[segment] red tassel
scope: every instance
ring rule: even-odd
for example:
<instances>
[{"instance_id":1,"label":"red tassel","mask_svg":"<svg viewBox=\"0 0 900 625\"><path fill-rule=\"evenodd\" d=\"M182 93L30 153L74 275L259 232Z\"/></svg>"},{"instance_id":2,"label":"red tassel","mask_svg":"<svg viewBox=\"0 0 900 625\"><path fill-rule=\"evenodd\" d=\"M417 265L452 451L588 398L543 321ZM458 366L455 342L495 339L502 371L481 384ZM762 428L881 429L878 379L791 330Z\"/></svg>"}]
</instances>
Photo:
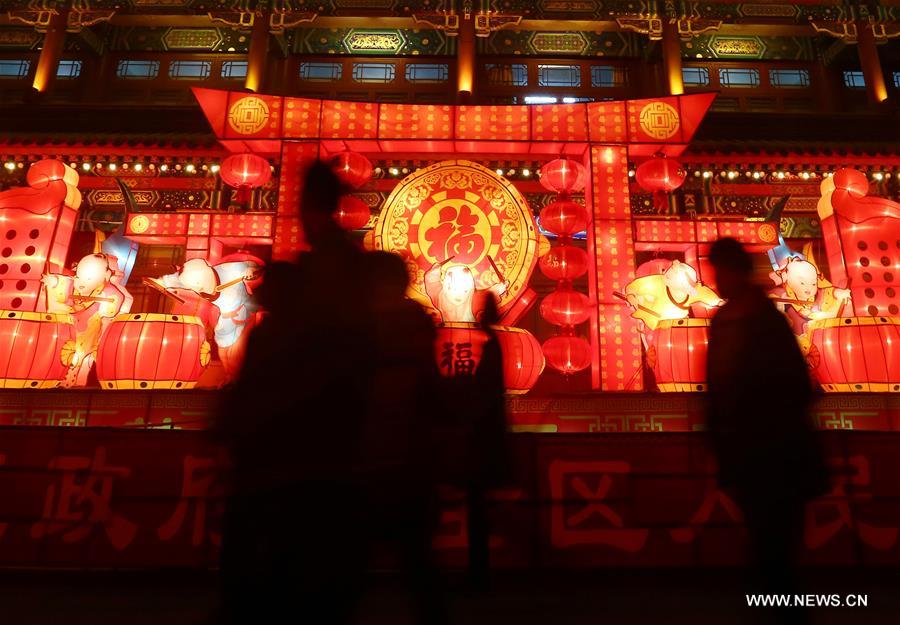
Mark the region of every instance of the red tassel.
<instances>
[{"instance_id":1,"label":"red tassel","mask_svg":"<svg viewBox=\"0 0 900 625\"><path fill-rule=\"evenodd\" d=\"M661 213L666 211L668 207L667 193L662 190L658 190L653 193L653 197L654 207L656 211Z\"/></svg>"}]
</instances>

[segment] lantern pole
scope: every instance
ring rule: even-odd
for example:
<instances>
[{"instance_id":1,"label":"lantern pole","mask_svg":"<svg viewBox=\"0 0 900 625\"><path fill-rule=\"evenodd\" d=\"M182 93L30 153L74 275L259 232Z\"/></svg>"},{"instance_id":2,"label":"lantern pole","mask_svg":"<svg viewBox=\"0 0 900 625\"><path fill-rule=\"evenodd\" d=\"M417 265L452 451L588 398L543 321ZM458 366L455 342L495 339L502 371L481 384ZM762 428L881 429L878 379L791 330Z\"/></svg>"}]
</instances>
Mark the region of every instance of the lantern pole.
<instances>
[{"instance_id":1,"label":"lantern pole","mask_svg":"<svg viewBox=\"0 0 900 625\"><path fill-rule=\"evenodd\" d=\"M33 80L32 87L35 91L41 93L46 92L56 75L65 40L68 11L68 7L62 7L55 12L50 19L42 44L41 52Z\"/></svg>"},{"instance_id":2,"label":"lantern pole","mask_svg":"<svg viewBox=\"0 0 900 625\"><path fill-rule=\"evenodd\" d=\"M244 86L248 91L259 92L265 73L269 48L269 14L264 12L255 12L253 16L253 23L248 53L247 73Z\"/></svg>"},{"instance_id":3,"label":"lantern pole","mask_svg":"<svg viewBox=\"0 0 900 625\"><path fill-rule=\"evenodd\" d=\"M475 24L472 0L462 0L463 9L459 19L459 31L457 45L457 98L459 104L470 104L474 99L475 53Z\"/></svg>"},{"instance_id":4,"label":"lantern pole","mask_svg":"<svg viewBox=\"0 0 900 625\"><path fill-rule=\"evenodd\" d=\"M874 25L868 21L860 21L857 26L858 55L863 73L866 90L870 101L877 104L888 99L888 93L882 68L876 45L874 30Z\"/></svg>"},{"instance_id":5,"label":"lantern pole","mask_svg":"<svg viewBox=\"0 0 900 625\"><path fill-rule=\"evenodd\" d=\"M666 84L669 95L680 95L684 94L681 52L681 45L677 30L677 18L664 15L662 21L662 50L663 64L666 76Z\"/></svg>"}]
</instances>

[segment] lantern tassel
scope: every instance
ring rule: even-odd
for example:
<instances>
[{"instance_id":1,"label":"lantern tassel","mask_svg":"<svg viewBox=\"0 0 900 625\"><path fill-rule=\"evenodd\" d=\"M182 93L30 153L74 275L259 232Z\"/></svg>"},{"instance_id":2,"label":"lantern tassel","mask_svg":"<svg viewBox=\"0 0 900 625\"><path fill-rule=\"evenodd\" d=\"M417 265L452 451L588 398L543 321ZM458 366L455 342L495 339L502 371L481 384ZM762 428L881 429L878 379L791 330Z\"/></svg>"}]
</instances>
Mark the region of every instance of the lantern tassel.
<instances>
[{"instance_id":1,"label":"lantern tassel","mask_svg":"<svg viewBox=\"0 0 900 625\"><path fill-rule=\"evenodd\" d=\"M653 194L653 201L654 207L657 212L661 213L666 211L668 207L667 193L663 190L656 190Z\"/></svg>"}]
</instances>

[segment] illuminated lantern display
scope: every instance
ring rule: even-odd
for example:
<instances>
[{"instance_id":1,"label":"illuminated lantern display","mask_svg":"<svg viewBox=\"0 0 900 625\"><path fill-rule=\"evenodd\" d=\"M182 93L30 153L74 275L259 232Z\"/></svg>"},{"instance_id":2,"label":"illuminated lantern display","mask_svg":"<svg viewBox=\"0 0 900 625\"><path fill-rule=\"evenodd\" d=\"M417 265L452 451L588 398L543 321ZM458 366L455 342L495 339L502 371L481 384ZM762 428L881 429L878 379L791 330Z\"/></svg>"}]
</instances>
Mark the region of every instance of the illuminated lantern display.
<instances>
[{"instance_id":1,"label":"illuminated lantern display","mask_svg":"<svg viewBox=\"0 0 900 625\"><path fill-rule=\"evenodd\" d=\"M589 367L591 362L591 344L583 338L573 335L560 335L552 337L543 343L542 349L549 365L556 370L566 375L576 373Z\"/></svg>"},{"instance_id":2,"label":"illuminated lantern display","mask_svg":"<svg viewBox=\"0 0 900 625\"><path fill-rule=\"evenodd\" d=\"M230 155L224 159L221 164L219 174L222 180L228 185L238 190L238 201L243 203L249 200L251 190L265 185L271 179L271 167L267 160L257 155L250 153Z\"/></svg>"},{"instance_id":3,"label":"illuminated lantern display","mask_svg":"<svg viewBox=\"0 0 900 625\"><path fill-rule=\"evenodd\" d=\"M75 338L74 322L71 315L50 313L3 311L0 315L0 354L14 354L14 357L0 359L0 388L52 388L60 385L64 380L69 369Z\"/></svg>"},{"instance_id":4,"label":"illuminated lantern display","mask_svg":"<svg viewBox=\"0 0 900 625\"><path fill-rule=\"evenodd\" d=\"M652 336L652 343L647 351L647 363L653 369L659 390L663 392L687 392L704 391L706 387L706 363L708 339L709 319L683 319L660 321Z\"/></svg>"},{"instance_id":5,"label":"illuminated lantern display","mask_svg":"<svg viewBox=\"0 0 900 625\"><path fill-rule=\"evenodd\" d=\"M667 206L666 194L680 187L685 179L686 173L680 162L661 155L657 155L638 166L635 173L635 178L640 186L646 191L653 193L654 207L661 212Z\"/></svg>"},{"instance_id":6,"label":"illuminated lantern display","mask_svg":"<svg viewBox=\"0 0 900 625\"><path fill-rule=\"evenodd\" d=\"M587 321L590 314L590 299L585 295L575 290L567 283L562 283L555 291L545 297L540 306L541 315L547 321L558 326L573 326Z\"/></svg>"},{"instance_id":7,"label":"illuminated lantern display","mask_svg":"<svg viewBox=\"0 0 900 625\"><path fill-rule=\"evenodd\" d=\"M344 151L337 154L331 159L330 164L334 172L344 184L354 189L358 188L369 181L373 173L373 167L371 162L364 155L351 151Z\"/></svg>"},{"instance_id":8,"label":"illuminated lantern display","mask_svg":"<svg viewBox=\"0 0 900 625\"><path fill-rule=\"evenodd\" d=\"M810 322L811 345L807 354L807 360L824 390L830 392L900 392L900 319L887 317L849 317L817 320Z\"/></svg>"},{"instance_id":9,"label":"illuminated lantern display","mask_svg":"<svg viewBox=\"0 0 900 625\"><path fill-rule=\"evenodd\" d=\"M552 280L563 281L569 281L579 278L587 272L589 259L585 250L571 245L560 245L549 250L539 261L539 266L543 274Z\"/></svg>"},{"instance_id":10,"label":"illuminated lantern display","mask_svg":"<svg viewBox=\"0 0 900 625\"><path fill-rule=\"evenodd\" d=\"M368 222L371 215L369 207L358 197L351 195L345 195L341 197L339 206L335 216L336 221L341 228L349 231L363 228Z\"/></svg>"},{"instance_id":11,"label":"illuminated lantern display","mask_svg":"<svg viewBox=\"0 0 900 625\"><path fill-rule=\"evenodd\" d=\"M585 230L588 224L587 210L581 205L573 201L564 199L558 199L544 207L540 213L541 226L547 231L562 237L569 237Z\"/></svg>"},{"instance_id":12,"label":"illuminated lantern display","mask_svg":"<svg viewBox=\"0 0 900 625\"><path fill-rule=\"evenodd\" d=\"M507 394L519 394L527 392L534 386L544 367L544 359L540 344L534 336L522 329L511 327L493 326L500 344L503 360L505 386ZM482 358L484 344L489 336L474 324L462 323L446 323L437 327L436 355L441 374L446 377L472 374Z\"/></svg>"},{"instance_id":13,"label":"illuminated lantern display","mask_svg":"<svg viewBox=\"0 0 900 625\"><path fill-rule=\"evenodd\" d=\"M576 161L568 159L557 159L547 163L540 168L540 183L548 190L566 196L584 189L587 181L587 173L584 165Z\"/></svg>"},{"instance_id":14,"label":"illuminated lantern display","mask_svg":"<svg viewBox=\"0 0 900 625\"><path fill-rule=\"evenodd\" d=\"M96 365L96 373L103 389L186 389L194 387L210 360L210 346L206 339L206 331L200 320L195 317L154 313L132 313L119 316L112 322L100 343Z\"/></svg>"}]
</instances>

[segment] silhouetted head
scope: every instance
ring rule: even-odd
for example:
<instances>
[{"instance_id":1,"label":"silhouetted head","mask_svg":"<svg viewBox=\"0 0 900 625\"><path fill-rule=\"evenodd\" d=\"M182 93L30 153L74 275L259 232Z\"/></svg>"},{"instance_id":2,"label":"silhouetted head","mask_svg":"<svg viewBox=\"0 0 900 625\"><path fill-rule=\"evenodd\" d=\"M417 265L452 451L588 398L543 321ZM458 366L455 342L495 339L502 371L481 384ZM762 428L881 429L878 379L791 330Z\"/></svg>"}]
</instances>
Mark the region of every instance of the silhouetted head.
<instances>
[{"instance_id":1,"label":"silhouetted head","mask_svg":"<svg viewBox=\"0 0 900 625\"><path fill-rule=\"evenodd\" d=\"M319 161L314 161L305 172L300 205L300 216L305 238L309 245L314 248L330 240L344 236L343 232L334 219L344 190L338 177L326 163Z\"/></svg>"},{"instance_id":2,"label":"silhouetted head","mask_svg":"<svg viewBox=\"0 0 900 625\"><path fill-rule=\"evenodd\" d=\"M375 251L366 255L366 267L373 299L376 304L387 304L403 300L409 283L409 278L405 264L402 258L395 254L383 251Z\"/></svg>"},{"instance_id":3,"label":"silhouetted head","mask_svg":"<svg viewBox=\"0 0 900 625\"><path fill-rule=\"evenodd\" d=\"M495 325L499 322L499 312L497 299L493 293L488 293L485 302L484 306L479 319L481 326L484 327Z\"/></svg>"},{"instance_id":4,"label":"silhouetted head","mask_svg":"<svg viewBox=\"0 0 900 625\"><path fill-rule=\"evenodd\" d=\"M729 299L744 292L750 285L753 272L753 261L740 242L732 238L721 238L714 243L711 249L709 259L715 272L716 284L720 294L724 299Z\"/></svg>"}]
</instances>

